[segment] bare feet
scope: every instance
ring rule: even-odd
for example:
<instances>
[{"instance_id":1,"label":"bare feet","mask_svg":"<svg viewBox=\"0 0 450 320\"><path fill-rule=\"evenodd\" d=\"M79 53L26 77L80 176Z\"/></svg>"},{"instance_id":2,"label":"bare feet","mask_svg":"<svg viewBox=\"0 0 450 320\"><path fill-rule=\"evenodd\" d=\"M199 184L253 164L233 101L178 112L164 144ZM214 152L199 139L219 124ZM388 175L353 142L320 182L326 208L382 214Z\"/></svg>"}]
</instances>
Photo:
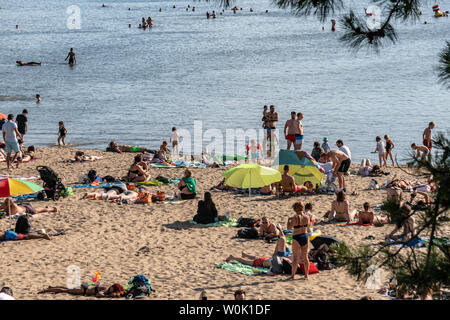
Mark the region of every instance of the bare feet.
<instances>
[{"instance_id":1,"label":"bare feet","mask_svg":"<svg viewBox=\"0 0 450 320\"><path fill-rule=\"evenodd\" d=\"M231 255L228 257L227 257L225 261L228 262L232 260L233 260L233 256Z\"/></svg>"},{"instance_id":2,"label":"bare feet","mask_svg":"<svg viewBox=\"0 0 450 320\"><path fill-rule=\"evenodd\" d=\"M81 198L82 199L86 199L88 195L87 191Z\"/></svg>"}]
</instances>

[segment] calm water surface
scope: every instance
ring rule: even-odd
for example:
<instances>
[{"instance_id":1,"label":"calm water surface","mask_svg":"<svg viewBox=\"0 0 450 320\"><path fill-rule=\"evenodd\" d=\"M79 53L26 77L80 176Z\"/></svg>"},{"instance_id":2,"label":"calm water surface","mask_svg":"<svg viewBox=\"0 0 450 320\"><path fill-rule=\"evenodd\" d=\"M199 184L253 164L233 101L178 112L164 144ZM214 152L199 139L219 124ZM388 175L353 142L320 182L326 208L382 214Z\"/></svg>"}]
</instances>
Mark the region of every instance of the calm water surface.
<instances>
[{"instance_id":1,"label":"calm water surface","mask_svg":"<svg viewBox=\"0 0 450 320\"><path fill-rule=\"evenodd\" d=\"M56 143L58 121L63 120L69 131L67 142L83 147L104 148L111 138L123 143L157 147L163 139L168 140L172 125L193 132L194 120L202 120L203 130L216 128L224 133L227 128L260 129L263 104L274 104L280 113L278 128L282 128L291 110L304 112L305 150L311 151L313 142L328 136L332 145L340 137L351 148L355 162L369 156L374 160L375 136L389 134L396 145L399 158L405 157L412 141L421 142L421 134L429 121L435 121L437 130L448 130L450 126L450 92L438 83L435 68L446 40L450 40L450 18L433 19L431 8L424 8L421 20L415 24L407 23L398 26L399 44L382 49L379 55L364 51L354 54L337 40L343 31L330 32L330 22L325 22L325 32L316 18L296 17L272 5L270 1L244 0L236 3L244 10L233 14L229 9L215 19L206 20L206 11L221 10L214 3L179 1L2 0L0 13L0 112L18 114L24 108L29 109L29 132L26 136L27 143L47 145ZM66 27L67 9L72 4L81 8L81 30L71 30ZM73 69L63 63L70 47L75 48L78 64ZM154 29L146 31L136 28L143 16L154 18ZM16 67L15 60L44 62L41 67ZM346 1L348 6L361 13L368 4L364 1ZM442 10L450 10L450 0L440 1ZM33 98L36 93L41 93L43 103L35 104ZM196 7L196 12L185 12L188 4ZM281 146L285 148L285 139L280 139Z\"/></svg>"}]
</instances>

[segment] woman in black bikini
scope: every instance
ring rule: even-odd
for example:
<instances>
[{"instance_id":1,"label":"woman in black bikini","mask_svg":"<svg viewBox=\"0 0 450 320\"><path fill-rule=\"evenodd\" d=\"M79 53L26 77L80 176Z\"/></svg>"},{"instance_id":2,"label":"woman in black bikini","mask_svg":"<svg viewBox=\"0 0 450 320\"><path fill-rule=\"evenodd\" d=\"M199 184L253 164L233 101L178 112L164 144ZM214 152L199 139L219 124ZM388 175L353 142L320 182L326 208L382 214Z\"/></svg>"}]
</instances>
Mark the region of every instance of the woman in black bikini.
<instances>
[{"instance_id":1,"label":"woman in black bikini","mask_svg":"<svg viewBox=\"0 0 450 320\"><path fill-rule=\"evenodd\" d=\"M304 205L302 201L294 203L293 208L296 214L288 219L287 228L289 230L293 228L292 247L293 256L292 273L290 279L294 279L299 263L301 257L304 264L305 274L305 279L308 279L309 267L308 246L309 240L307 232L307 227L308 229L310 218L304 213Z\"/></svg>"},{"instance_id":2,"label":"woman in black bikini","mask_svg":"<svg viewBox=\"0 0 450 320\"><path fill-rule=\"evenodd\" d=\"M150 177L151 176L147 173L148 168L147 164L143 162L143 158L142 154L140 154L135 156L134 161L129 170L127 176L130 182L137 182L148 181Z\"/></svg>"}]
</instances>

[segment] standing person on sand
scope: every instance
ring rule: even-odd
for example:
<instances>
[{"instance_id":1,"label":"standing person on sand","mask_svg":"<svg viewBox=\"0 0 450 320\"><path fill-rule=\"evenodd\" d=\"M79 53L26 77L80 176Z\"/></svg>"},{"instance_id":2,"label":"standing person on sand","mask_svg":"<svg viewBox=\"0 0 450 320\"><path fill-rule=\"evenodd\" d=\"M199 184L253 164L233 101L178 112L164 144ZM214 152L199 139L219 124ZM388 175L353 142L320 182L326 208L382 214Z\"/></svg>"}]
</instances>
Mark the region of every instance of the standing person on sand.
<instances>
[{"instance_id":1,"label":"standing person on sand","mask_svg":"<svg viewBox=\"0 0 450 320\"><path fill-rule=\"evenodd\" d=\"M65 138L68 132L68 131L65 127L63 121L61 121L59 122L58 137L58 145L61 145L61 141L64 146L65 144Z\"/></svg>"},{"instance_id":2,"label":"standing person on sand","mask_svg":"<svg viewBox=\"0 0 450 320\"><path fill-rule=\"evenodd\" d=\"M180 136L175 126L174 128L173 126L172 131L170 138L170 142L172 143L172 157L180 155L179 154L179 142Z\"/></svg>"},{"instance_id":3,"label":"standing person on sand","mask_svg":"<svg viewBox=\"0 0 450 320\"><path fill-rule=\"evenodd\" d=\"M16 117L16 121L18 129L18 130L22 135L22 141L24 141L24 136L27 132L28 131L27 118L28 113L27 109L23 109L22 114L17 115Z\"/></svg>"},{"instance_id":4,"label":"standing person on sand","mask_svg":"<svg viewBox=\"0 0 450 320\"><path fill-rule=\"evenodd\" d=\"M69 58L68 64L71 65L72 65L76 64L76 60L74 50L73 52L73 48L70 48L70 50L65 60L65 61Z\"/></svg>"},{"instance_id":5,"label":"standing person on sand","mask_svg":"<svg viewBox=\"0 0 450 320\"><path fill-rule=\"evenodd\" d=\"M10 168L10 164L14 162L20 155L20 151L19 144L17 138L18 137L23 140L23 136L18 130L17 123L13 122L14 116L13 114L8 114L8 122L4 123L2 127L2 132L3 138L5 142L7 150L7 165L8 171ZM12 159L11 157L12 149L15 153ZM17 163L18 168L19 163Z\"/></svg>"},{"instance_id":6,"label":"standing person on sand","mask_svg":"<svg viewBox=\"0 0 450 320\"><path fill-rule=\"evenodd\" d=\"M303 115L300 111L298 114L297 112L297 121L298 129L299 133L295 135L295 139L294 150L301 150L304 137L302 121L303 117Z\"/></svg>"},{"instance_id":7,"label":"standing person on sand","mask_svg":"<svg viewBox=\"0 0 450 320\"><path fill-rule=\"evenodd\" d=\"M278 112L275 112L275 107L274 105L270 105L270 111L267 115L267 120L268 118L267 125L268 129L267 130L267 135L269 140L270 146L270 151L268 152L268 156L271 157L272 156L273 146L273 135L276 129L276 124L279 120L279 116Z\"/></svg>"},{"instance_id":8,"label":"standing person on sand","mask_svg":"<svg viewBox=\"0 0 450 320\"><path fill-rule=\"evenodd\" d=\"M432 142L432 130L435 126L435 123L433 122L429 122L429 124L427 128L426 127L423 133L423 145L427 147L429 151L428 158L429 162L431 160Z\"/></svg>"},{"instance_id":9,"label":"standing person on sand","mask_svg":"<svg viewBox=\"0 0 450 320\"><path fill-rule=\"evenodd\" d=\"M299 263L301 257L304 264L305 275L304 278L308 280L309 268L308 246L309 240L307 231L310 221L309 217L305 214L304 209L305 207L302 201L298 202L294 203L293 208L295 212L295 215L289 218L287 224L287 229L289 230L294 229L292 239L292 250L293 254L292 269L292 273L290 279L294 279Z\"/></svg>"},{"instance_id":10,"label":"standing person on sand","mask_svg":"<svg viewBox=\"0 0 450 320\"><path fill-rule=\"evenodd\" d=\"M294 144L294 150L295 148L295 135L300 133L299 131L299 127L298 122L296 118L296 112L292 110L291 114L291 118L290 119L286 121L284 128L284 135L287 141L287 149L290 150L292 144Z\"/></svg>"},{"instance_id":11,"label":"standing person on sand","mask_svg":"<svg viewBox=\"0 0 450 320\"><path fill-rule=\"evenodd\" d=\"M339 189L346 192L345 179L345 174L348 170L350 168L351 162L350 158L343 152L339 150L331 150L330 152L322 154L319 160L320 163L326 163L331 160L333 164L333 169L332 171L333 175L338 177L339 185Z\"/></svg>"}]
</instances>

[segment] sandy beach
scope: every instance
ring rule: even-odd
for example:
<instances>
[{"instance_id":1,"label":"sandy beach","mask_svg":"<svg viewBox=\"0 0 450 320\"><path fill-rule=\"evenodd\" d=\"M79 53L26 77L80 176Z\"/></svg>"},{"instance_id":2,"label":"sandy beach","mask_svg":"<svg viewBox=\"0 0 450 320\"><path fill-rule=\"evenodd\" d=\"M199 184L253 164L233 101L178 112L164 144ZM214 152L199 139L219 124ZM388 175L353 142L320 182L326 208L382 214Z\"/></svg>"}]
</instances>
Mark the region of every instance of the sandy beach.
<instances>
[{"instance_id":1,"label":"sandy beach","mask_svg":"<svg viewBox=\"0 0 450 320\"><path fill-rule=\"evenodd\" d=\"M208 299L231 300L236 289L244 288L247 292L248 299L359 299L367 294L376 299L386 299L383 295L369 289L340 269L325 271L310 276L308 281L301 280L289 281L287 275L267 276L248 276L216 268L216 264L224 261L229 254L240 255L241 251L261 256L272 254L275 245L259 240L234 239L238 229L234 227L202 227L188 222L196 213L198 201L204 192L221 181L221 174L229 168L193 169L193 175L197 181L197 199L177 203L127 204L120 205L104 201L79 200L86 189L74 189L74 195L56 201L32 201L33 207L56 206L59 212L30 219L34 230L44 229L49 233L65 231L65 235L57 236L50 240L11 241L0 243L0 285L7 285L13 288L15 299L96 299L91 297L73 296L66 294L36 294L48 286L65 286L68 275L66 268L73 264L81 269L81 281L90 282L95 270L101 271L102 284L107 285L117 282L126 284L131 277L137 274L144 274L150 279L155 290L148 299L198 299L201 290L206 289ZM23 164L7 173L5 163L1 164L3 174L26 176L39 176L35 166L42 165L50 166L61 178L66 185L78 181L79 176L94 168L100 176L125 176L135 154L125 153L121 154L109 153L97 150L83 150L89 155L104 156L100 161L68 164L62 161L73 158L75 148L38 148L35 161ZM265 216L285 227L287 219L292 213L292 204L298 200L312 203L314 207L313 213L321 219L335 197L330 194L290 198L282 200L272 196L252 196L250 204L250 216L254 218ZM366 245L378 243L393 229L392 225L377 227L324 225L315 227L321 230L323 235L334 236L350 245ZM386 190L365 190L372 178L350 175L348 179L349 199L352 208L360 209L363 202L368 201L373 205L380 204L385 198ZM231 217L247 216L248 197L227 192L211 192L220 215L229 212ZM158 169L150 168L152 177L160 175L170 178L181 178L184 169ZM388 168L390 176L375 179L380 183L395 176L412 179L398 168ZM171 196L176 190L176 186L148 187L153 193L161 189ZM0 229L5 231L9 226L8 218L1 218ZM443 230L448 234L449 226L447 222ZM372 240L364 239L370 235L375 236ZM350 196L354 190L358 195ZM33 181L42 184L41 179Z\"/></svg>"}]
</instances>

